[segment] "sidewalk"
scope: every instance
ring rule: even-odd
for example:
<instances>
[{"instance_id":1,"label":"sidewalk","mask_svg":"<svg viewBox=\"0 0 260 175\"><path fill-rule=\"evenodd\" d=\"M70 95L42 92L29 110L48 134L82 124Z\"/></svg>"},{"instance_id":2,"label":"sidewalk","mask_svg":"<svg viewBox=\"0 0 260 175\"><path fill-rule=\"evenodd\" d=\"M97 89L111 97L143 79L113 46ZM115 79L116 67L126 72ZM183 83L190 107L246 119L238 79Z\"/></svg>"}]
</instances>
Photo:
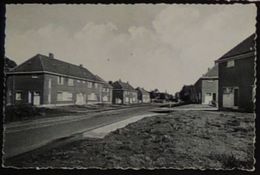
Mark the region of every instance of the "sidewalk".
<instances>
[{"instance_id":1,"label":"sidewalk","mask_svg":"<svg viewBox=\"0 0 260 175\"><path fill-rule=\"evenodd\" d=\"M118 110L119 111L131 108L135 108L142 107L144 106L130 105L132 106L123 106L111 108L106 108L82 112L79 112L83 114L72 114L63 116L49 117L37 119L21 121L4 124L5 132L9 133L12 132L17 132L22 130L26 130L36 128L40 126L41 127L49 126L64 123L71 122L79 120L86 119L93 117L100 114L105 113L112 111Z\"/></svg>"}]
</instances>

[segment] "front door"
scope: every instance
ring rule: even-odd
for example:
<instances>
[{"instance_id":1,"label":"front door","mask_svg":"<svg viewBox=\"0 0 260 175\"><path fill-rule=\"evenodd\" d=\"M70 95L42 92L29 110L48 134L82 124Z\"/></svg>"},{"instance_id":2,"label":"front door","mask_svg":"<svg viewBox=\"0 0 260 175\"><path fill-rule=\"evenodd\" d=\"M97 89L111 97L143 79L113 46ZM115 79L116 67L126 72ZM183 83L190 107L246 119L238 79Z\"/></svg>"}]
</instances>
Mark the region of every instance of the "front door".
<instances>
[{"instance_id":1,"label":"front door","mask_svg":"<svg viewBox=\"0 0 260 175\"><path fill-rule=\"evenodd\" d=\"M76 96L76 103L77 105L81 105L85 104L84 101L85 103L84 96L82 93L78 93Z\"/></svg>"},{"instance_id":2,"label":"front door","mask_svg":"<svg viewBox=\"0 0 260 175\"><path fill-rule=\"evenodd\" d=\"M239 102L239 96L238 92L239 94L238 89L237 87L235 90L234 88L234 106L238 106Z\"/></svg>"},{"instance_id":3,"label":"front door","mask_svg":"<svg viewBox=\"0 0 260 175\"><path fill-rule=\"evenodd\" d=\"M37 105L35 106L40 105L40 93L35 91L33 93L33 105Z\"/></svg>"},{"instance_id":4,"label":"front door","mask_svg":"<svg viewBox=\"0 0 260 175\"><path fill-rule=\"evenodd\" d=\"M205 95L205 99L204 104L210 104L212 100L212 94L210 93L206 93Z\"/></svg>"},{"instance_id":5,"label":"front door","mask_svg":"<svg viewBox=\"0 0 260 175\"><path fill-rule=\"evenodd\" d=\"M234 107L234 89L232 88L224 88L223 91L223 107L231 108Z\"/></svg>"}]
</instances>

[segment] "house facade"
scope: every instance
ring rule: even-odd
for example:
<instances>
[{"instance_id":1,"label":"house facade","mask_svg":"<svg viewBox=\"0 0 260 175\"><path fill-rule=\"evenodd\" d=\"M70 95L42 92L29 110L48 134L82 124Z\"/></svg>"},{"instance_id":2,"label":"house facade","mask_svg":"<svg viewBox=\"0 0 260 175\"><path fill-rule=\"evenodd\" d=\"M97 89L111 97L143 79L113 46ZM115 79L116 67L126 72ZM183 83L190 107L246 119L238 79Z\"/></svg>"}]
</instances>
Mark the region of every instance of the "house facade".
<instances>
[{"instance_id":1,"label":"house facade","mask_svg":"<svg viewBox=\"0 0 260 175\"><path fill-rule=\"evenodd\" d=\"M254 91L254 86L255 88L254 79L255 81L254 74L255 50L255 40L254 42L255 35L253 34L228 52L215 62L219 64L219 90L218 88L219 96L219 108L222 109L226 108L235 109L243 111L253 112L254 104L253 105Z\"/></svg>"},{"instance_id":2,"label":"house facade","mask_svg":"<svg viewBox=\"0 0 260 175\"><path fill-rule=\"evenodd\" d=\"M127 82L122 82L120 79L119 81L111 82L110 83L110 84L113 88L113 93L112 102L115 104L133 104L138 103L138 95L136 90Z\"/></svg>"},{"instance_id":3,"label":"house facade","mask_svg":"<svg viewBox=\"0 0 260 175\"><path fill-rule=\"evenodd\" d=\"M199 79L194 85L196 93L198 103L207 104L211 105L218 106L218 64L215 64L213 68L207 70L209 71L201 77Z\"/></svg>"},{"instance_id":4,"label":"house facade","mask_svg":"<svg viewBox=\"0 0 260 175\"><path fill-rule=\"evenodd\" d=\"M150 93L143 88L138 87L137 89L136 87L136 90L138 94L138 102L141 103L150 103L151 101L150 97Z\"/></svg>"},{"instance_id":5,"label":"house facade","mask_svg":"<svg viewBox=\"0 0 260 175\"><path fill-rule=\"evenodd\" d=\"M112 103L112 89L105 81L101 80L81 65L74 65L54 58L53 53L48 56L38 54L6 73L7 75L7 105L26 104L50 106L61 105L74 105L72 104L80 105L92 103Z\"/></svg>"}]
</instances>

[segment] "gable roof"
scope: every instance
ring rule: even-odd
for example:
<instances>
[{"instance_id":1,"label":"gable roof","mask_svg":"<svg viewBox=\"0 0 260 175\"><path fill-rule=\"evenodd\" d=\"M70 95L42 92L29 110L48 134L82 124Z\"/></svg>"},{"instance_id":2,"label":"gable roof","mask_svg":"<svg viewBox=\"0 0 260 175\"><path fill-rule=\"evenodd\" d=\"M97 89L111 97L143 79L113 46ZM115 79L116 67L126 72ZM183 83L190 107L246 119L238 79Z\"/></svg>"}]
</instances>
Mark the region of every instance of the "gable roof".
<instances>
[{"instance_id":1,"label":"gable roof","mask_svg":"<svg viewBox=\"0 0 260 175\"><path fill-rule=\"evenodd\" d=\"M42 71L52 73L61 74L65 76L71 76L79 78L91 80L100 82L101 80L98 78L88 70L82 66L80 66L69 63L53 58L51 58L47 56L39 54L38 54L23 63L12 70L11 72L15 73L16 72L25 72Z\"/></svg>"},{"instance_id":2,"label":"gable roof","mask_svg":"<svg viewBox=\"0 0 260 175\"><path fill-rule=\"evenodd\" d=\"M220 58L216 61L220 61L230 57L239 55L249 53L247 52L251 52L255 50L255 34L252 34L240 43L237 45L232 49L225 54Z\"/></svg>"},{"instance_id":3,"label":"gable roof","mask_svg":"<svg viewBox=\"0 0 260 175\"><path fill-rule=\"evenodd\" d=\"M218 66L216 63L212 68L208 70L209 71L200 78L203 78L218 77Z\"/></svg>"},{"instance_id":4,"label":"gable roof","mask_svg":"<svg viewBox=\"0 0 260 175\"><path fill-rule=\"evenodd\" d=\"M143 88L138 87L135 89L139 91L143 94L148 94L150 93Z\"/></svg>"},{"instance_id":5,"label":"gable roof","mask_svg":"<svg viewBox=\"0 0 260 175\"><path fill-rule=\"evenodd\" d=\"M114 81L116 82L112 83L113 88L118 89L126 90L135 91L135 90L127 81L126 83L121 81L121 80L117 81Z\"/></svg>"},{"instance_id":6,"label":"gable roof","mask_svg":"<svg viewBox=\"0 0 260 175\"><path fill-rule=\"evenodd\" d=\"M97 75L95 75L98 80L104 83L103 86L103 87L108 88L113 88L110 84Z\"/></svg>"}]
</instances>

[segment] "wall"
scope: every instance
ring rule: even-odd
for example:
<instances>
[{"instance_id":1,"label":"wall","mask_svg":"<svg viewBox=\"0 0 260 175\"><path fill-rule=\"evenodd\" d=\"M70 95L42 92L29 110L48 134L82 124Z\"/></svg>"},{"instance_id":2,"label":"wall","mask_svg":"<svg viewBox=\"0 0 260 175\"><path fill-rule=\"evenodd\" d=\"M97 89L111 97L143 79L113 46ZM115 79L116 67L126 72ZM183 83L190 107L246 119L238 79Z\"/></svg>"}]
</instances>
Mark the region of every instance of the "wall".
<instances>
[{"instance_id":1,"label":"wall","mask_svg":"<svg viewBox=\"0 0 260 175\"><path fill-rule=\"evenodd\" d=\"M243 59L239 59L235 60L235 65L236 66L227 68L226 66L226 62L219 63L219 107L221 108L223 107L222 98L223 91L223 87L239 87L239 109L252 112L253 111L252 90L252 86L254 83L254 56L251 56L251 57Z\"/></svg>"},{"instance_id":2,"label":"wall","mask_svg":"<svg viewBox=\"0 0 260 175\"><path fill-rule=\"evenodd\" d=\"M216 104L218 104L218 80L216 79L206 79L202 80L202 103L205 103L205 97L207 93L211 93L211 94L215 93L216 95Z\"/></svg>"},{"instance_id":3,"label":"wall","mask_svg":"<svg viewBox=\"0 0 260 175\"><path fill-rule=\"evenodd\" d=\"M44 99L43 96L43 84L44 84L43 80L44 75L42 74L38 74L37 77L39 78L32 78L32 75L26 74L28 75L7 75L7 104L27 104L29 103L28 98L28 92L31 91L35 91L39 92L41 97L40 100L40 104L43 104ZM20 101L16 101L15 98L15 92L17 91L21 91L22 93L22 100Z\"/></svg>"},{"instance_id":4,"label":"wall","mask_svg":"<svg viewBox=\"0 0 260 175\"><path fill-rule=\"evenodd\" d=\"M78 105L77 96L77 94L81 94L83 96L84 100L83 99L84 103L97 103L102 102L102 98L103 84L98 83L98 87L92 86L92 88L89 88L87 82L83 83L83 81L74 79L74 85L69 87L68 82L68 78L64 77L64 81L63 84L58 84L58 76L47 74L45 74L44 79L44 102L45 104L49 104L48 99L49 92L51 95L51 100L50 104L58 104L56 105L63 104L74 104L77 102ZM73 94L72 99L67 101L58 101L57 98L57 93L61 91L62 92L69 92ZM93 93L96 97L96 100L90 99L89 100L89 96ZM49 88L49 80L51 80L51 88ZM111 99L108 100L111 101Z\"/></svg>"}]
</instances>

